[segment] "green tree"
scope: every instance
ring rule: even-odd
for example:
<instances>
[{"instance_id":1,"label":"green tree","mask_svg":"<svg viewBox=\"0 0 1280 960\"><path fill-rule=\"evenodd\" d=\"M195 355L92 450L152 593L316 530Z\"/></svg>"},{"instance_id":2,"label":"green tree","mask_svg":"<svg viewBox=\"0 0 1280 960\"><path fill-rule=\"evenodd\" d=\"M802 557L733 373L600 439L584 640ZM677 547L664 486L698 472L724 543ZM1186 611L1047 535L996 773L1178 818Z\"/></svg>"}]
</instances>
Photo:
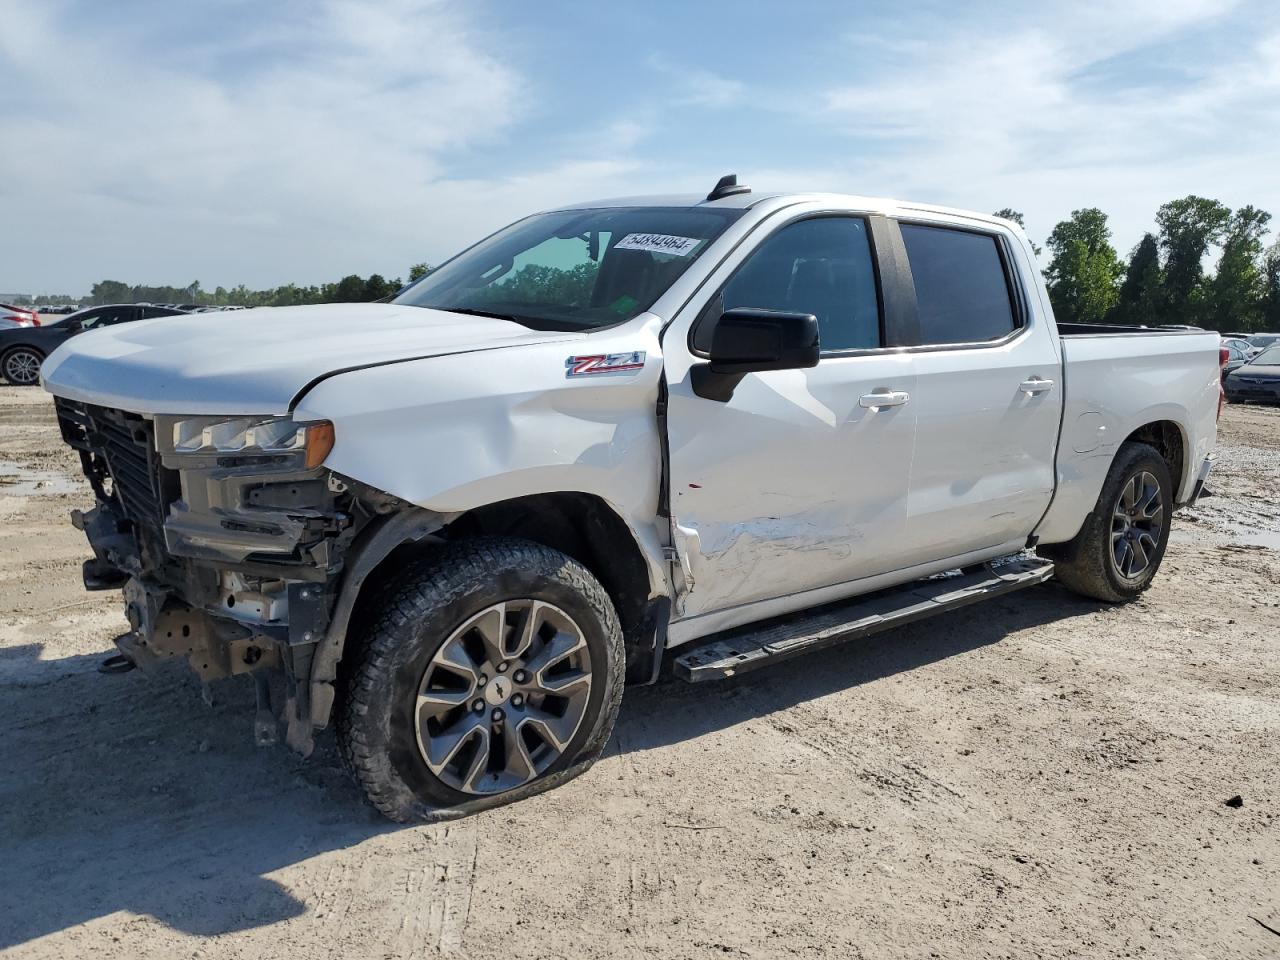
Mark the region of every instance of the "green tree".
<instances>
[{"instance_id":1,"label":"green tree","mask_svg":"<svg viewBox=\"0 0 1280 960\"><path fill-rule=\"evenodd\" d=\"M365 298L365 281L359 275L348 275L334 285L325 285L324 298L327 302L362 302Z\"/></svg>"},{"instance_id":2,"label":"green tree","mask_svg":"<svg viewBox=\"0 0 1280 960\"><path fill-rule=\"evenodd\" d=\"M1118 300L1110 318L1112 322L1137 325L1155 325L1161 323L1163 307L1163 276L1159 258L1159 248L1157 238L1148 231L1131 253L1124 279L1120 287Z\"/></svg>"},{"instance_id":3,"label":"green tree","mask_svg":"<svg viewBox=\"0 0 1280 960\"><path fill-rule=\"evenodd\" d=\"M129 285L119 281L105 280L93 285L90 300L93 305L99 305L124 302L130 302L131 289Z\"/></svg>"},{"instance_id":4,"label":"green tree","mask_svg":"<svg viewBox=\"0 0 1280 960\"><path fill-rule=\"evenodd\" d=\"M409 276L409 283L415 282L429 274L434 268L426 262L414 264L410 267Z\"/></svg>"},{"instance_id":5,"label":"green tree","mask_svg":"<svg viewBox=\"0 0 1280 960\"><path fill-rule=\"evenodd\" d=\"M1262 257L1264 236L1272 215L1250 205L1238 209L1231 217L1223 244L1216 274L1209 283L1210 316L1203 318L1213 329L1251 332L1262 329L1263 319L1264 282Z\"/></svg>"},{"instance_id":6,"label":"green tree","mask_svg":"<svg viewBox=\"0 0 1280 960\"><path fill-rule=\"evenodd\" d=\"M1070 219L1057 223L1047 242L1051 256L1045 275L1055 314L1059 322L1099 322L1105 319L1118 299L1117 282L1124 270L1112 245L1106 215L1096 207L1072 211Z\"/></svg>"},{"instance_id":7,"label":"green tree","mask_svg":"<svg viewBox=\"0 0 1280 960\"><path fill-rule=\"evenodd\" d=\"M1203 259L1210 245L1221 242L1232 217L1230 209L1218 201L1193 195L1167 203L1157 210L1156 220L1159 230L1160 247L1164 256L1163 288L1165 313L1163 318L1166 323L1201 325L1209 311L1209 296L1204 287Z\"/></svg>"},{"instance_id":8,"label":"green tree","mask_svg":"<svg viewBox=\"0 0 1280 960\"><path fill-rule=\"evenodd\" d=\"M994 212L992 215L998 217L1012 221L1016 223L1026 231L1026 226L1023 213L1007 207ZM1043 249L1028 238L1029 242L1035 255L1039 258Z\"/></svg>"},{"instance_id":9,"label":"green tree","mask_svg":"<svg viewBox=\"0 0 1280 960\"><path fill-rule=\"evenodd\" d=\"M1269 249L1263 259L1261 313L1261 330L1280 332L1280 239Z\"/></svg>"},{"instance_id":10,"label":"green tree","mask_svg":"<svg viewBox=\"0 0 1280 960\"><path fill-rule=\"evenodd\" d=\"M371 302L381 300L395 294L399 288L398 284L394 286L380 275L375 273L365 281L362 299Z\"/></svg>"}]
</instances>

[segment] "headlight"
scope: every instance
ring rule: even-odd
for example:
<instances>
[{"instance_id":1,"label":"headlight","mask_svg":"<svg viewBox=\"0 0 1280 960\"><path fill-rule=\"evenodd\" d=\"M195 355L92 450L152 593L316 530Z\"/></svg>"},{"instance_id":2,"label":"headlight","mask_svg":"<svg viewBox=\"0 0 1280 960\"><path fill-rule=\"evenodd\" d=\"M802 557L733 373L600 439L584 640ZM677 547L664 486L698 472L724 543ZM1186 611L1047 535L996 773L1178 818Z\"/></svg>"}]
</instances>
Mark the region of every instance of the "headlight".
<instances>
[{"instance_id":1,"label":"headlight","mask_svg":"<svg viewBox=\"0 0 1280 960\"><path fill-rule=\"evenodd\" d=\"M304 453L305 468L311 469L321 465L332 449L335 438L333 424L327 421L296 422L288 418L270 417L247 417L225 418L195 417L173 420L171 427L172 448L175 454L209 455L214 454L250 455L255 454Z\"/></svg>"}]
</instances>

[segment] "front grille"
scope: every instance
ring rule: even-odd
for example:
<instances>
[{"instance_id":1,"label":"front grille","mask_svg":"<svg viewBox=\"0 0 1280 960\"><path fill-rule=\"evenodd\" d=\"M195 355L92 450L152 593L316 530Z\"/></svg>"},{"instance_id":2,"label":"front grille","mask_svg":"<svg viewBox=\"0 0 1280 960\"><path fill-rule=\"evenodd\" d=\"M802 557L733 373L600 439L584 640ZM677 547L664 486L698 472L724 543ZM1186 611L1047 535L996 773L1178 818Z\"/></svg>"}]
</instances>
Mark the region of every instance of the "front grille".
<instances>
[{"instance_id":1,"label":"front grille","mask_svg":"<svg viewBox=\"0 0 1280 960\"><path fill-rule=\"evenodd\" d=\"M56 405L62 436L67 443L80 452L85 471L99 498L114 500L127 518L158 545L163 543L162 526L170 497L165 494L177 480L162 468L155 450L153 424L137 414L57 398Z\"/></svg>"}]
</instances>

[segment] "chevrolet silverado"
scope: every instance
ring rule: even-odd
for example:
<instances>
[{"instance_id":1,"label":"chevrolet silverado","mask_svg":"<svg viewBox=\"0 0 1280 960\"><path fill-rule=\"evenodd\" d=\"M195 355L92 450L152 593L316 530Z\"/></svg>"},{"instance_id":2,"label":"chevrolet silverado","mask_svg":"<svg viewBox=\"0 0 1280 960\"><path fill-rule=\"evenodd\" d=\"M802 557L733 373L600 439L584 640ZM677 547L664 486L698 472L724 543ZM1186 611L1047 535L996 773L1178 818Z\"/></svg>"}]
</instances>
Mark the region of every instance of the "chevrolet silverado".
<instances>
[{"instance_id":1,"label":"chevrolet silverado","mask_svg":"<svg viewBox=\"0 0 1280 960\"><path fill-rule=\"evenodd\" d=\"M257 684L256 738L310 753L316 731L333 724L342 754L374 805L394 820L451 816L534 794L585 770L606 746L626 684L653 682L664 664L688 682L721 678L1039 583L1052 575L1070 590L1107 602L1127 601L1148 587L1165 553L1173 510L1199 497L1211 464L1221 395L1218 335L1186 329L1056 325L1031 247L1018 225L994 217L911 203L848 196L755 194L726 176L709 195L592 202L529 216L473 245L386 303L334 304L140 321L85 333L59 347L42 366L66 442L78 451L97 504L72 516L94 549L83 570L87 589L121 589L129 628L117 640L120 670L181 655L205 682L245 673Z\"/></svg>"}]
</instances>

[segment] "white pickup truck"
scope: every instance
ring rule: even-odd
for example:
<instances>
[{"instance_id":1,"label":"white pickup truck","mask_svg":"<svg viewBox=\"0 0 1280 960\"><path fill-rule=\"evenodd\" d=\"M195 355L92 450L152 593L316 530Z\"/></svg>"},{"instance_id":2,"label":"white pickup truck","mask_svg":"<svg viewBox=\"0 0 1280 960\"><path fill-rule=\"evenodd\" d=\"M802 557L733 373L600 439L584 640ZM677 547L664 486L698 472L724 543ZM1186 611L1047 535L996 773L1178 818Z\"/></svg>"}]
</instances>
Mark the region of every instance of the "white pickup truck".
<instances>
[{"instance_id":1,"label":"white pickup truck","mask_svg":"<svg viewBox=\"0 0 1280 960\"><path fill-rule=\"evenodd\" d=\"M529 795L583 771L606 745L626 683L652 682L665 661L686 681L720 678L1046 580L1108 602L1132 598L1148 586L1165 552L1173 510L1199 496L1211 463L1220 399L1218 335L1181 329L1057 328L1028 242L1017 225L988 216L900 202L835 195L760 195L725 177L710 195L593 202L530 216L475 244L386 303L324 305L143 321L74 337L43 365L66 441L79 452L98 504L72 516L94 547L83 573L88 589L122 589L130 629L118 639L120 670L179 654L207 681L243 672L258 682L257 738L310 752L315 731L335 722L342 752L373 803L392 819L445 817Z\"/></svg>"}]
</instances>

